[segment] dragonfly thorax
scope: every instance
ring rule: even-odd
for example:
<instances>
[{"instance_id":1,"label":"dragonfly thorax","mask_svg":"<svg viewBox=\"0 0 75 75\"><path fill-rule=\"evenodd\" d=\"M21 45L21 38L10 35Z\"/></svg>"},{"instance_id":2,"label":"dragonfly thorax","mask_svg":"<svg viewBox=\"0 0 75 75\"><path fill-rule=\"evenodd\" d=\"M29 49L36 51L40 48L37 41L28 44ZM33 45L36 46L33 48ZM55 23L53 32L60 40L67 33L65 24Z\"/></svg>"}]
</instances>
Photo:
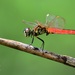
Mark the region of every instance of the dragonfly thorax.
<instances>
[{"instance_id":1,"label":"dragonfly thorax","mask_svg":"<svg viewBox=\"0 0 75 75\"><path fill-rule=\"evenodd\" d=\"M35 28L34 32L35 30L35 35L40 35L46 33L46 28L39 25Z\"/></svg>"}]
</instances>

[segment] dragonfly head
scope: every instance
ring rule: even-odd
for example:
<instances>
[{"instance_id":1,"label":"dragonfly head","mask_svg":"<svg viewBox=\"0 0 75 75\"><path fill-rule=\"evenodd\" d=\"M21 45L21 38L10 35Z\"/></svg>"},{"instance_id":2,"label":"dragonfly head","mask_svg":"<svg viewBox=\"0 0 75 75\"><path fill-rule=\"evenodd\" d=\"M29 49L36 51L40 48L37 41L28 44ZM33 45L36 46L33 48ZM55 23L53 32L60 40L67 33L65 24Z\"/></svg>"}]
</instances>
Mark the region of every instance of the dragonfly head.
<instances>
[{"instance_id":1,"label":"dragonfly head","mask_svg":"<svg viewBox=\"0 0 75 75\"><path fill-rule=\"evenodd\" d=\"M31 29L30 28L26 28L25 30L24 28L24 34L26 37L30 36L31 32Z\"/></svg>"}]
</instances>

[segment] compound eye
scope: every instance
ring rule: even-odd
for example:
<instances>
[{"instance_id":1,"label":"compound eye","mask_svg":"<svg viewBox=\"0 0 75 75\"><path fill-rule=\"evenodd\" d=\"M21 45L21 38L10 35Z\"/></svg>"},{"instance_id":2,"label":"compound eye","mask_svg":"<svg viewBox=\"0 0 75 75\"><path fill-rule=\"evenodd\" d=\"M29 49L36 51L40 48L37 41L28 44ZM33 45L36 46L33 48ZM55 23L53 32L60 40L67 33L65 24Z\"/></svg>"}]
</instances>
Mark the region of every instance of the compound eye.
<instances>
[{"instance_id":1,"label":"compound eye","mask_svg":"<svg viewBox=\"0 0 75 75\"><path fill-rule=\"evenodd\" d=\"M26 28L24 31L24 35L27 37L28 36L30 36L30 28Z\"/></svg>"},{"instance_id":2,"label":"compound eye","mask_svg":"<svg viewBox=\"0 0 75 75\"><path fill-rule=\"evenodd\" d=\"M30 28L26 28L25 31L27 34L30 30Z\"/></svg>"}]
</instances>

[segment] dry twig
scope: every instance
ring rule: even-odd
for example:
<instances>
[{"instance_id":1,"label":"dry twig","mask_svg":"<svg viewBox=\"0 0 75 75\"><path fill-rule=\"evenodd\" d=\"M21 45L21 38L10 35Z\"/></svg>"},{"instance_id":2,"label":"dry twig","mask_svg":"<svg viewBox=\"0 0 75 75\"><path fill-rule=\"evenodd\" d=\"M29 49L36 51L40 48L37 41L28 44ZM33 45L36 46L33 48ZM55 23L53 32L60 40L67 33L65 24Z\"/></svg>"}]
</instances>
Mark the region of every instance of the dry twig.
<instances>
[{"instance_id":1,"label":"dry twig","mask_svg":"<svg viewBox=\"0 0 75 75\"><path fill-rule=\"evenodd\" d=\"M50 52L43 50L43 51L38 48L31 46L28 45L21 42L16 41L2 38L0 38L0 44L3 45L16 49L22 51L33 54L39 56L52 60L59 62L72 67L75 67L75 58L65 55L61 55L53 53L54 52Z\"/></svg>"}]
</instances>

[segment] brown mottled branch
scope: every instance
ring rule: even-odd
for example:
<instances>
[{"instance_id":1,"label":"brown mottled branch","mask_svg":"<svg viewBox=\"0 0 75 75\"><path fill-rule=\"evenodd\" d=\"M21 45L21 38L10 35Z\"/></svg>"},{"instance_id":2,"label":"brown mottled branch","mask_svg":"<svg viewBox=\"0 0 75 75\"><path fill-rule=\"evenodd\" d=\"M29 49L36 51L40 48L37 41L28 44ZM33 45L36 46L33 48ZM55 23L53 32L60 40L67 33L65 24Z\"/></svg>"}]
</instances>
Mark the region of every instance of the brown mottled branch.
<instances>
[{"instance_id":1,"label":"brown mottled branch","mask_svg":"<svg viewBox=\"0 0 75 75\"><path fill-rule=\"evenodd\" d=\"M0 38L0 44L3 45L16 49L22 51L32 54L45 58L50 59L48 60L53 60L60 63L73 67L75 67L75 58L65 55L55 54L55 53L43 50L43 52L41 49L31 46L28 45L21 42L16 41L2 38Z\"/></svg>"}]
</instances>

